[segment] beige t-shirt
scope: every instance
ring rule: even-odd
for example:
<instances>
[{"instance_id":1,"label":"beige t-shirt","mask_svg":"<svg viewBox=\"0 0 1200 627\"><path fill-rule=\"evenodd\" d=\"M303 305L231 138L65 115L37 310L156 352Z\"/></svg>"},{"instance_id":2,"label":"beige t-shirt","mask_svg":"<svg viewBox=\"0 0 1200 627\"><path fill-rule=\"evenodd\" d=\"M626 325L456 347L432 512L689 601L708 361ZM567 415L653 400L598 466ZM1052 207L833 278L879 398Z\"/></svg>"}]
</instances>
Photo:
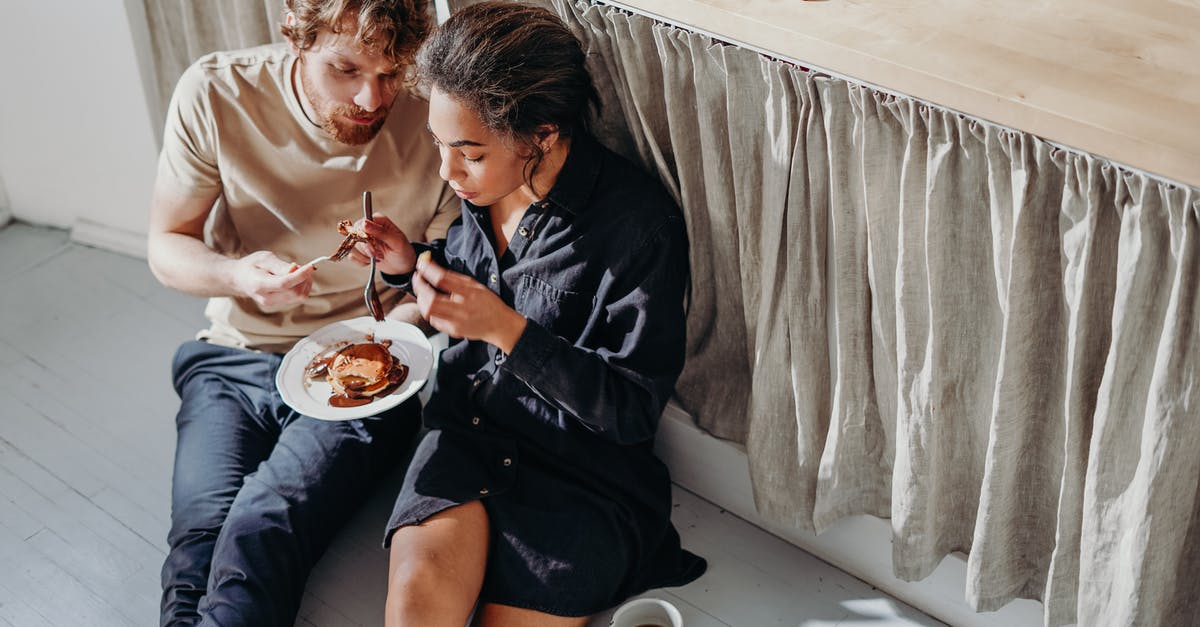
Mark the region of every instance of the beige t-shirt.
<instances>
[{"instance_id":1,"label":"beige t-shirt","mask_svg":"<svg viewBox=\"0 0 1200 627\"><path fill-rule=\"evenodd\" d=\"M427 102L403 92L396 99L384 127L369 144L354 146L338 143L306 118L293 88L292 69L297 59L283 43L237 51L212 53L199 59L181 76L168 111L158 169L159 181L172 183L183 193L198 196L221 192L205 227L205 241L217 251L237 257L264 249L298 264L334 251L343 237L335 230L338 220L362 217L362 191L371 190L374 211L392 219L415 242L441 237L459 213L459 201L438 175L439 157L426 131ZM247 298L212 297L205 311L212 325L197 337L219 344L269 351L285 351L300 338L331 322L368 314L361 294L369 270L350 261L318 265L310 297L301 304L267 312ZM381 287L380 298L388 309L400 299L399 292Z\"/></svg>"}]
</instances>

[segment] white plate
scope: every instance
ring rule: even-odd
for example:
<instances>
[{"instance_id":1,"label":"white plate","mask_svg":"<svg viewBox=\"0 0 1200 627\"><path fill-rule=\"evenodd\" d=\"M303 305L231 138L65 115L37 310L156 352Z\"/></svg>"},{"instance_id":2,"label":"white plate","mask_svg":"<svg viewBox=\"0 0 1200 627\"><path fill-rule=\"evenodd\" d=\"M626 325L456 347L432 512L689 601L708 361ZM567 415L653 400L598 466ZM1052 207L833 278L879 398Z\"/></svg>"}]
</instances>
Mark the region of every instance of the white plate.
<instances>
[{"instance_id":1,"label":"white plate","mask_svg":"<svg viewBox=\"0 0 1200 627\"><path fill-rule=\"evenodd\" d=\"M431 343L418 328L410 324L389 319L379 322L368 316L331 323L299 341L284 357L276 375L276 384L285 403L302 414L316 418L335 421L356 419L375 415L394 407L418 392L426 382L433 365L433 353ZM390 353L409 368L408 376L402 384L390 394L357 407L333 407L327 402L332 388L324 378L309 379L303 373L315 357L328 351L336 350L348 344L365 342L373 334L374 341L391 340Z\"/></svg>"}]
</instances>

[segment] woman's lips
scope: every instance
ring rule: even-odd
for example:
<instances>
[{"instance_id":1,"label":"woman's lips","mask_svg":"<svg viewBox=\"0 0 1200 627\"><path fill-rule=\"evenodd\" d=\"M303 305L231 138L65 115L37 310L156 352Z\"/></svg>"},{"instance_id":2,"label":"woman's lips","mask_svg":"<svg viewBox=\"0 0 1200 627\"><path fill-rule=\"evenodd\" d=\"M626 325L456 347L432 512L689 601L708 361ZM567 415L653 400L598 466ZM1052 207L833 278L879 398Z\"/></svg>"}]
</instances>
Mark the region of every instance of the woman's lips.
<instances>
[{"instance_id":1,"label":"woman's lips","mask_svg":"<svg viewBox=\"0 0 1200 627\"><path fill-rule=\"evenodd\" d=\"M456 195L465 200L470 200L478 196L478 193L468 192L461 190L454 189Z\"/></svg>"}]
</instances>

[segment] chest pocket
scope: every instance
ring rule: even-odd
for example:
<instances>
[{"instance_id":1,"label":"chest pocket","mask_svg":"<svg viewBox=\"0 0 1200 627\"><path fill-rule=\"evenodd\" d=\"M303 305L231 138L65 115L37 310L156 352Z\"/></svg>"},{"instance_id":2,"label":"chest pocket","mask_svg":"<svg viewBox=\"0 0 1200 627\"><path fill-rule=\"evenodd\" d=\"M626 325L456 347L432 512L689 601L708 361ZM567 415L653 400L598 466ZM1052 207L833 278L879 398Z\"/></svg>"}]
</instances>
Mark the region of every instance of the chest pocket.
<instances>
[{"instance_id":1,"label":"chest pocket","mask_svg":"<svg viewBox=\"0 0 1200 627\"><path fill-rule=\"evenodd\" d=\"M562 290L539 278L529 275L522 275L518 284L515 299L515 309L528 318L538 323L553 333L574 342L581 335L594 307L594 296L588 293Z\"/></svg>"}]
</instances>

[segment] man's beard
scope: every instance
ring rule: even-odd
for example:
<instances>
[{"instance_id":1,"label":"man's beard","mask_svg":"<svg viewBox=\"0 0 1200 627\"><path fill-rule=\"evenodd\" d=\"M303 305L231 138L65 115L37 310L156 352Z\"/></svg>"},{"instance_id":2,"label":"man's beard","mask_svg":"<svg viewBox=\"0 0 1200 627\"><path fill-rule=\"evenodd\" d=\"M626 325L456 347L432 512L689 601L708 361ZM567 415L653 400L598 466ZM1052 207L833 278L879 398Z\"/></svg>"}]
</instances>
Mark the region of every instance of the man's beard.
<instances>
[{"instance_id":1,"label":"man's beard","mask_svg":"<svg viewBox=\"0 0 1200 627\"><path fill-rule=\"evenodd\" d=\"M335 140L342 143L352 145L361 145L369 142L378 134L385 122L388 110L384 108L377 109L373 114L356 106L344 105L338 105L323 113L324 119L321 127ZM364 118L373 115L378 116L376 120L367 125L337 121L334 116L345 116L353 118Z\"/></svg>"},{"instance_id":2,"label":"man's beard","mask_svg":"<svg viewBox=\"0 0 1200 627\"><path fill-rule=\"evenodd\" d=\"M334 105L316 95L305 74L304 68L302 64L298 73L303 86L303 97L308 98L321 122L321 127L336 141L350 145L361 145L369 142L378 134L385 122L390 106L381 106L375 112L370 112L357 106L344 104ZM339 116L354 118L365 118L374 116L376 119L370 124L359 124L337 120Z\"/></svg>"}]
</instances>

